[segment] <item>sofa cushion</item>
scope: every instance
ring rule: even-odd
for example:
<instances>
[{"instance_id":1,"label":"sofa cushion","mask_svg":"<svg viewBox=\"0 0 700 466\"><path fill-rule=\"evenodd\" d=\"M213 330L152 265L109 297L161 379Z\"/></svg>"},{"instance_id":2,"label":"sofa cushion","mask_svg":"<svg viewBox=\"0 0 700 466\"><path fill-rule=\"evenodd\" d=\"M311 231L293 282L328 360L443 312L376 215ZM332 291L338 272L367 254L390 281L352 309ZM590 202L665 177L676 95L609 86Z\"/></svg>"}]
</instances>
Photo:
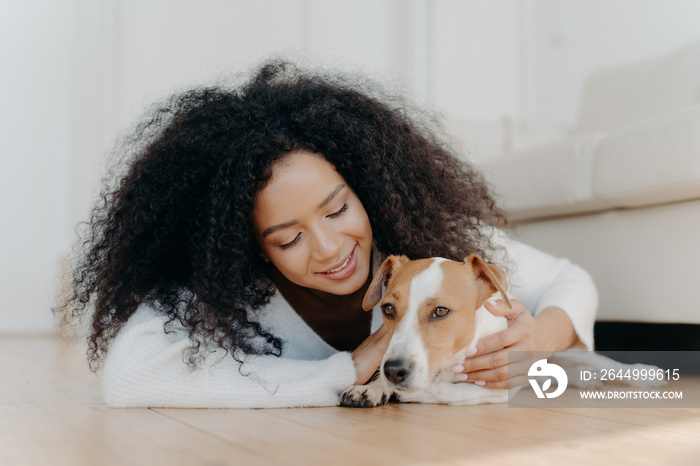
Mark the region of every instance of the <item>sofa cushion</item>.
<instances>
[{"instance_id":1,"label":"sofa cushion","mask_svg":"<svg viewBox=\"0 0 700 466\"><path fill-rule=\"evenodd\" d=\"M684 109L668 113L661 116L640 121L609 134L598 146L593 160L592 177L592 196L614 207L630 207L700 198L700 104Z\"/></svg>"},{"instance_id":2,"label":"sofa cushion","mask_svg":"<svg viewBox=\"0 0 700 466\"><path fill-rule=\"evenodd\" d=\"M673 110L700 103L700 40L660 57L631 64L610 67L595 72L587 78L582 94L576 132L584 133L602 131L609 132L635 121L654 116Z\"/></svg>"},{"instance_id":3,"label":"sofa cushion","mask_svg":"<svg viewBox=\"0 0 700 466\"><path fill-rule=\"evenodd\" d=\"M519 151L502 157L486 160L481 166L487 180L514 220L556 215L600 209L606 207L592 194L591 175L594 154L598 145L603 138L604 134L587 134L559 140Z\"/></svg>"}]
</instances>

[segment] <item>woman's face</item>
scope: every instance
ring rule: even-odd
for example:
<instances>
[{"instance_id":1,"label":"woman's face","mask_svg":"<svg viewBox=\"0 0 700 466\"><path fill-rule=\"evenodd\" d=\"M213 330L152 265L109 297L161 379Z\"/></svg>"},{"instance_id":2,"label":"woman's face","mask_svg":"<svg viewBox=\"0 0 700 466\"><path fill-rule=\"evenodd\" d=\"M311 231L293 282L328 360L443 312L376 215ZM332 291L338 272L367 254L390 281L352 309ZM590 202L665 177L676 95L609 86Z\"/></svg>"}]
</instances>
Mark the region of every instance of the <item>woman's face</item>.
<instances>
[{"instance_id":1,"label":"woman's face","mask_svg":"<svg viewBox=\"0 0 700 466\"><path fill-rule=\"evenodd\" d=\"M344 179L324 157L307 151L295 151L272 165L272 176L266 187L259 192L255 200L252 216L254 230L264 256L290 281L301 286L337 295L347 295L359 290L369 277L372 242L372 231L366 211L357 196Z\"/></svg>"}]
</instances>

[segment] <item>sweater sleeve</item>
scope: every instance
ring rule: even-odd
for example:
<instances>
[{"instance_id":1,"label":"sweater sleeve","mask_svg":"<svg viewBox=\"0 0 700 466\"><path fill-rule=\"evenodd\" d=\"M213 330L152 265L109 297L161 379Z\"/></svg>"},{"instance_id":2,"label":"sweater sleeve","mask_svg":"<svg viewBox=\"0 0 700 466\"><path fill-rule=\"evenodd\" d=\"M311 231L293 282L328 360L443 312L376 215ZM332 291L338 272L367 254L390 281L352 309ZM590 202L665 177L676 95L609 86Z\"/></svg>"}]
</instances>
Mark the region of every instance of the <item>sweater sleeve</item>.
<instances>
[{"instance_id":1,"label":"sweater sleeve","mask_svg":"<svg viewBox=\"0 0 700 466\"><path fill-rule=\"evenodd\" d=\"M214 351L198 368L192 369L183 362L183 355L190 342L187 331L180 329L164 333L165 317L158 314L149 306L143 304L120 331L109 349L102 371L102 390L106 405L113 407L240 408L306 407L337 405L338 394L355 382L355 368L349 352L339 352L321 360L298 360L272 356L253 357L240 364L222 350Z\"/></svg>"},{"instance_id":2,"label":"sweater sleeve","mask_svg":"<svg viewBox=\"0 0 700 466\"><path fill-rule=\"evenodd\" d=\"M567 314L578 337L588 350L593 350L594 344L593 330L598 304L598 293L591 276L583 269L567 259L555 257L532 247L514 240L501 231L497 231L494 236L495 245L504 247L508 257L507 263L510 286L509 294L520 301L534 316L547 307L559 307Z\"/></svg>"}]
</instances>

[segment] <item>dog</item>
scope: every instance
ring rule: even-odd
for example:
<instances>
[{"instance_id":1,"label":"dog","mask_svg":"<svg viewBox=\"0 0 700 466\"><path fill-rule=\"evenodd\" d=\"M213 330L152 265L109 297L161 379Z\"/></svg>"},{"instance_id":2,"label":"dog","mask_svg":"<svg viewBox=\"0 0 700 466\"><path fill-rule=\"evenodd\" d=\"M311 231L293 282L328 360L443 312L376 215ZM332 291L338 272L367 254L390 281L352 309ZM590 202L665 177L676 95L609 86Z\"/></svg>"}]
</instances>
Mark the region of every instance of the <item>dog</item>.
<instances>
[{"instance_id":1,"label":"dog","mask_svg":"<svg viewBox=\"0 0 700 466\"><path fill-rule=\"evenodd\" d=\"M487 300L502 299L508 307L512 307L508 292L508 282L505 272L496 265L486 263L477 254L471 254L462 262L439 258L410 260L405 256L389 256L383 263L374 277L363 300L363 310L373 309L381 300L381 310L390 341L378 371L367 384L349 387L339 397L339 405L353 407L373 407L386 403L393 395L397 401L465 405L508 402L509 390L488 388L472 383L457 383L449 368L475 353L478 339L508 328L507 318L495 316L483 306ZM563 351L556 358L556 363L566 365L565 371L572 375L579 370L604 367L612 369L642 368L659 369L654 366L623 364L592 352ZM661 382L647 381L646 385L657 385ZM513 387L512 392L522 387Z\"/></svg>"}]
</instances>

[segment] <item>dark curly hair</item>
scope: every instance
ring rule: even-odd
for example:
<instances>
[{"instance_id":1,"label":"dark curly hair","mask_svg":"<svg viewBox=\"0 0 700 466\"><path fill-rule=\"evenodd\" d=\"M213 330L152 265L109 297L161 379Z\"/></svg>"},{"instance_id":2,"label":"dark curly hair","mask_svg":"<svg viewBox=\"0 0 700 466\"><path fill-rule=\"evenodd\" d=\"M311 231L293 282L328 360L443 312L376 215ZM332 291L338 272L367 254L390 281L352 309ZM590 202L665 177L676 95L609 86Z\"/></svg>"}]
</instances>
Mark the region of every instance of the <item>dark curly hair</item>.
<instances>
[{"instance_id":1,"label":"dark curly hair","mask_svg":"<svg viewBox=\"0 0 700 466\"><path fill-rule=\"evenodd\" d=\"M77 318L89 316L88 357L92 369L97 370L115 334L142 302L150 302L169 318L165 331L176 321L188 329L192 344L185 361L194 367L207 352L205 342L214 341L239 361L243 354L281 354L283 342L259 324L258 314L276 291L268 274L251 227L250 214L256 195L271 178L271 163L301 148L324 155L356 192L368 213L376 248L383 254L404 254L412 258L439 256L460 260L473 251L489 258L490 242L483 225L506 225L505 213L498 209L480 174L458 160L436 136L426 118L409 117L402 101L378 95L377 88L340 77L305 72L290 64L273 60L261 66L244 85L201 88L175 95L153 111L121 145L126 173L106 187L79 243L72 275L73 291L64 306Z\"/></svg>"}]
</instances>

